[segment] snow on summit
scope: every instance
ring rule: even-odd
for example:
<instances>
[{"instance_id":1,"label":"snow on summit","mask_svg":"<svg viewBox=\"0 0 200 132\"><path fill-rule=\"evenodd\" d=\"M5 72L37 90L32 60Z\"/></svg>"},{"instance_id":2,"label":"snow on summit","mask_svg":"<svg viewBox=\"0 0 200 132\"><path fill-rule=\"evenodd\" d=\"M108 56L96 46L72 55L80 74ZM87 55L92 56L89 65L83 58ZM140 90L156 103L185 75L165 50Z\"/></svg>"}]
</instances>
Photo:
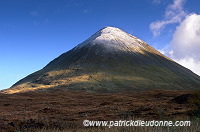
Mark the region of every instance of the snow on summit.
<instances>
[{"instance_id":1,"label":"snow on summit","mask_svg":"<svg viewBox=\"0 0 200 132\"><path fill-rule=\"evenodd\" d=\"M87 45L88 47L88 45L92 46L98 44L104 46L105 49L106 47L108 51L110 49L121 50L128 51L132 51L133 49L138 52L146 46L145 42L125 32L118 28L114 27L105 27L97 32L89 38L82 43L78 45L75 49L78 49L83 47Z\"/></svg>"},{"instance_id":2,"label":"snow on summit","mask_svg":"<svg viewBox=\"0 0 200 132\"><path fill-rule=\"evenodd\" d=\"M112 27L106 27L97 32L88 39L71 50L61 55L50 62L42 69L22 79L16 83L9 89L2 91L2 93L13 93L40 90L62 89L65 90L78 90L82 91L83 89L90 92L125 92L152 89L161 89L165 88L169 90L175 89L179 90L199 89L200 85L200 81L199 77L187 69L176 63L172 60L163 55L155 49L143 41L125 32L118 28Z\"/></svg>"}]
</instances>

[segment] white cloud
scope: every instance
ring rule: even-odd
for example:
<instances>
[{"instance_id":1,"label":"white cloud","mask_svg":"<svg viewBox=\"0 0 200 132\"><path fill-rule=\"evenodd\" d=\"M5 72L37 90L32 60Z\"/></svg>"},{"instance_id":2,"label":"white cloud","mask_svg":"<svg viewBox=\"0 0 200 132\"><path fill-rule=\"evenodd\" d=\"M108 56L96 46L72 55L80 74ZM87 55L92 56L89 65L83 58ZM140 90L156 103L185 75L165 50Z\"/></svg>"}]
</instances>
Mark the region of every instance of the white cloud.
<instances>
[{"instance_id":1,"label":"white cloud","mask_svg":"<svg viewBox=\"0 0 200 132\"><path fill-rule=\"evenodd\" d=\"M161 20L154 22L150 24L150 28L154 36L155 37L159 35L160 35L161 30L165 28L165 26L169 24L180 23L180 24L176 29L173 35L170 45L169 45L161 50L158 50L162 53L171 58L180 64L196 73L196 74L200 75L200 15L196 14L189 14L189 15L184 11L183 7L185 0L173 0L173 4L169 5L166 10L165 15L163 20Z\"/></svg>"},{"instance_id":2,"label":"white cloud","mask_svg":"<svg viewBox=\"0 0 200 132\"><path fill-rule=\"evenodd\" d=\"M195 73L199 75L200 75L200 61L194 59L190 57L181 59L177 60L174 60L183 66L191 70Z\"/></svg>"},{"instance_id":3,"label":"white cloud","mask_svg":"<svg viewBox=\"0 0 200 132\"><path fill-rule=\"evenodd\" d=\"M166 55L166 51L163 49L158 49L159 52L165 55Z\"/></svg>"},{"instance_id":4,"label":"white cloud","mask_svg":"<svg viewBox=\"0 0 200 132\"><path fill-rule=\"evenodd\" d=\"M190 69L197 74L200 75L200 15L195 14L191 14L178 26L173 36L173 38L171 42L171 46L174 52L173 57L177 62L186 67Z\"/></svg>"},{"instance_id":5,"label":"white cloud","mask_svg":"<svg viewBox=\"0 0 200 132\"><path fill-rule=\"evenodd\" d=\"M173 3L174 4L169 5L166 10L164 19L163 20L159 20L151 23L150 25L150 29L152 32L154 36L155 37L159 36L161 31L165 28L166 25L175 23L179 23L185 18L186 14L186 13L183 9L183 7L185 0L174 0Z\"/></svg>"},{"instance_id":6,"label":"white cloud","mask_svg":"<svg viewBox=\"0 0 200 132\"><path fill-rule=\"evenodd\" d=\"M173 38L170 45L174 51L174 56L178 59L189 57L191 57L195 59L196 60L200 61L200 15L195 14L191 14L178 26L173 36Z\"/></svg>"},{"instance_id":7,"label":"white cloud","mask_svg":"<svg viewBox=\"0 0 200 132\"><path fill-rule=\"evenodd\" d=\"M176 29L176 31L174 32L172 40L170 44L171 50L167 49L164 49L160 50L160 51L180 64L186 67L194 72L199 75L200 75L200 15L194 14L190 14L184 19Z\"/></svg>"}]
</instances>

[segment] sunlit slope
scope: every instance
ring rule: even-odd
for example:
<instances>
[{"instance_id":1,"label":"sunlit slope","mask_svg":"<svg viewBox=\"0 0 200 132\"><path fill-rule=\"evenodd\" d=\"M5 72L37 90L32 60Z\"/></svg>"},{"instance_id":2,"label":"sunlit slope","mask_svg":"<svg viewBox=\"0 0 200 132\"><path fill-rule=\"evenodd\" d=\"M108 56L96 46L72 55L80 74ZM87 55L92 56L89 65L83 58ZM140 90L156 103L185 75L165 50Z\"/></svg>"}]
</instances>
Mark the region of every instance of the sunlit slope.
<instances>
[{"instance_id":1,"label":"sunlit slope","mask_svg":"<svg viewBox=\"0 0 200 132\"><path fill-rule=\"evenodd\" d=\"M95 92L130 92L153 89L183 89L185 90L200 89L200 77L163 55L143 41L117 28L111 27L106 27L97 32L88 39L71 50L63 54L49 63L49 64L42 69L26 77L15 84L10 88L1 92L8 93L12 93L39 90L53 90L57 89L80 90Z\"/></svg>"}]
</instances>

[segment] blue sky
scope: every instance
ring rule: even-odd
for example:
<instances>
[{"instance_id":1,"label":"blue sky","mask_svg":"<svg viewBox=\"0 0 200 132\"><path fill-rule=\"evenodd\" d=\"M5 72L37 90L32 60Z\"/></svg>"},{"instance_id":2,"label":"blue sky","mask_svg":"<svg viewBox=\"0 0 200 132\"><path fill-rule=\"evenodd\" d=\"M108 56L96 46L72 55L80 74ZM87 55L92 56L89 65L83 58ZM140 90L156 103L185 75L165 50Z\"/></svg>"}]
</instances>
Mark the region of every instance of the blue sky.
<instances>
[{"instance_id":1,"label":"blue sky","mask_svg":"<svg viewBox=\"0 0 200 132\"><path fill-rule=\"evenodd\" d=\"M0 68L0 89L8 88L20 79L44 67L49 62L63 53L69 50L89 37L100 29L106 26L112 26L117 27L145 41L155 48L172 58L175 57L170 54L173 49L169 47L174 43L173 35L177 32L177 27L181 25L192 13L198 15L200 12L200 1L194 0L124 0L122 1L116 0L50 0L0 0L0 59L1 63ZM179 21L169 21L175 16L166 16L167 12L173 11L179 14L179 6L181 7L180 11L184 12ZM198 57L196 60L193 56L191 61L199 63ZM186 61L185 58L180 58L176 61ZM166 24L161 26L158 26L161 22ZM151 27L152 23L155 24L153 28ZM180 2L176 5L174 2Z\"/></svg>"}]
</instances>

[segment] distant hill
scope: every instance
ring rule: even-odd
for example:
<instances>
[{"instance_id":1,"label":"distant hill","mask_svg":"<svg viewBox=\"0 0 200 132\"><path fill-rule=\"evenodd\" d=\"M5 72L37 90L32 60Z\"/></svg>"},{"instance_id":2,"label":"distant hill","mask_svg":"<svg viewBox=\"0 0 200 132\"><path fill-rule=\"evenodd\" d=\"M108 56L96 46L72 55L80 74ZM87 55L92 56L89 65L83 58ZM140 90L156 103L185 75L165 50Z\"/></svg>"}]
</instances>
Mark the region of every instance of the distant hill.
<instances>
[{"instance_id":1,"label":"distant hill","mask_svg":"<svg viewBox=\"0 0 200 132\"><path fill-rule=\"evenodd\" d=\"M52 61L42 69L22 79L12 86L11 88L0 91L3 93L13 93L37 90L44 90L48 91L61 89L70 90L82 90L90 92L130 92L155 89L176 90L195 90L200 89L200 77L188 69L182 66L165 56L143 41L115 27L105 27L97 32L85 41Z\"/></svg>"}]
</instances>

